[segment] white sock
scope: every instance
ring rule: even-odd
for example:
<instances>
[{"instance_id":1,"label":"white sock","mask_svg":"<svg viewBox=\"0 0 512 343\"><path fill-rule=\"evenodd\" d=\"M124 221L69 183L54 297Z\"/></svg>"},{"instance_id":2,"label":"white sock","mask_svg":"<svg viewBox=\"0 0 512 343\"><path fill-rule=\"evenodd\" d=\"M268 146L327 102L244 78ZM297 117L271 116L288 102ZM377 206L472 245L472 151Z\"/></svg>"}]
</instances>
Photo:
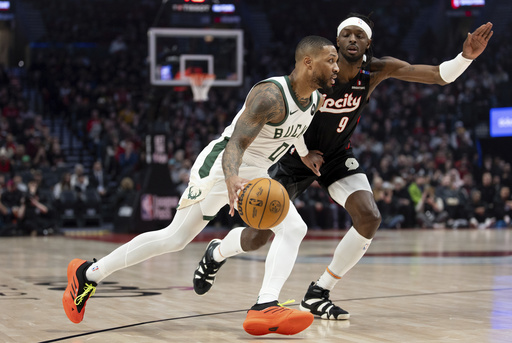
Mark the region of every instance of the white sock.
<instances>
[{"instance_id":1,"label":"white sock","mask_svg":"<svg viewBox=\"0 0 512 343\"><path fill-rule=\"evenodd\" d=\"M332 290L336 284L363 256L366 252L372 240L373 239L368 239L359 234L356 229L352 226L340 242L335 250L333 258L331 262L317 282L317 285L325 289Z\"/></svg>"},{"instance_id":2,"label":"white sock","mask_svg":"<svg viewBox=\"0 0 512 343\"><path fill-rule=\"evenodd\" d=\"M244 252L241 246L241 236L242 232L245 227L236 227L231 230L221 242L221 244L214 250L213 255L214 261L221 262L227 258L237 255Z\"/></svg>"}]
</instances>

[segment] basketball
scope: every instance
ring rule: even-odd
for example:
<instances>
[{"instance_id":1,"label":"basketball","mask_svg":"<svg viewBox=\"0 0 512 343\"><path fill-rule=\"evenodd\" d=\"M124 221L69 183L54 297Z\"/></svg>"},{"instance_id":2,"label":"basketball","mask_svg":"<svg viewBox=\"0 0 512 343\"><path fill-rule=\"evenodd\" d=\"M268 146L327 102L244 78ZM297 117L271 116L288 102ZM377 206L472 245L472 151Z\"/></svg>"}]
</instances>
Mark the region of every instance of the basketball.
<instances>
[{"instance_id":1,"label":"basketball","mask_svg":"<svg viewBox=\"0 0 512 343\"><path fill-rule=\"evenodd\" d=\"M258 229L264 230L269 229L278 225L283 221L287 214L289 209L289 196L286 190L278 181L268 178L257 178L250 181L240 193L237 204L239 214L243 221L249 226Z\"/></svg>"}]
</instances>

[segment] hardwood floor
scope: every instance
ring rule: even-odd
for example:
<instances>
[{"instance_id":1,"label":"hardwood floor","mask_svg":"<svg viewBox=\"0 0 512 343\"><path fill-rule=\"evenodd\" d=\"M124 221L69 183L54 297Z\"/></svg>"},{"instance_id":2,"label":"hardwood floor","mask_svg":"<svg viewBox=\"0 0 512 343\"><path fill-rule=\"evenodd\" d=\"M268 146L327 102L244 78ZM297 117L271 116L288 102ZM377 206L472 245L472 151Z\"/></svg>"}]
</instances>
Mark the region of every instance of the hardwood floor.
<instances>
[{"instance_id":1,"label":"hardwood floor","mask_svg":"<svg viewBox=\"0 0 512 343\"><path fill-rule=\"evenodd\" d=\"M331 293L331 300L351 313L350 320L337 322L316 319L310 328L294 336L269 335L258 337L245 333L242 326L248 308L254 304L263 276L263 263L267 249L230 259L222 268L211 291L202 297L196 295L191 287L192 275L210 237L196 240L181 252L159 256L113 274L98 286L97 292L88 302L84 322L75 325L66 318L61 303L62 293L66 285L66 266L72 258L92 259L104 256L120 244L110 242L112 237L90 239L86 235L80 239L67 237L16 237L0 239L0 342L270 342L512 342L512 230L380 230L364 258L342 279ZM296 309L310 282L317 279L330 261L333 252L344 231L311 231L302 245L296 265L281 294L281 303L291 298L296 300L291 307ZM125 235L118 237L121 242L131 238Z\"/></svg>"}]
</instances>

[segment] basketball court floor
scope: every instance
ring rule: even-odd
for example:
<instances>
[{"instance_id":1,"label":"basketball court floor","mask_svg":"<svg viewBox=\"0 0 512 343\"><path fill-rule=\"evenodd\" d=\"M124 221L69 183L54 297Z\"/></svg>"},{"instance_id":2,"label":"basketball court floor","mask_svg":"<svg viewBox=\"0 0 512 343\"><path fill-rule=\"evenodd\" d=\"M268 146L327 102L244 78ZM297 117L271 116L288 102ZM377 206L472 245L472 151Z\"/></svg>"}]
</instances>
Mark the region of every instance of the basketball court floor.
<instances>
[{"instance_id":1,"label":"basketball court floor","mask_svg":"<svg viewBox=\"0 0 512 343\"><path fill-rule=\"evenodd\" d=\"M254 304L262 279L266 249L231 259L223 266L211 291L203 297L196 296L192 288L192 275L208 241L215 235L224 236L224 231L207 231L181 252L159 256L111 275L99 286L95 295L89 299L84 320L81 324L72 324L64 314L61 302L62 293L66 285L66 268L69 261L76 257L85 259L100 258L131 237L121 235L0 238L0 342L315 342L512 342L512 230L379 230L366 256L348 273L331 293L331 299L351 313L350 321L330 321L316 319L310 328L294 336L270 335L255 337L244 332L242 325L248 308ZM282 292L280 301L297 300L289 307L296 308L310 283L322 273L344 231L311 231L302 245L297 263Z\"/></svg>"}]
</instances>

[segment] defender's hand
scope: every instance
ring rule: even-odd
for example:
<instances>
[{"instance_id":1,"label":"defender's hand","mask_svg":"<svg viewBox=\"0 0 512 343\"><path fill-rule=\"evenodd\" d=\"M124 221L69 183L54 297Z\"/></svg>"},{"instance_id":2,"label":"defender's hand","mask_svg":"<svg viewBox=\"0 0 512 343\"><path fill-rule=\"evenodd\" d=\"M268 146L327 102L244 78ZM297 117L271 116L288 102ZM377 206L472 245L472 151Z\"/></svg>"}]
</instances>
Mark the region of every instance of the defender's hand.
<instances>
[{"instance_id":1,"label":"defender's hand","mask_svg":"<svg viewBox=\"0 0 512 343\"><path fill-rule=\"evenodd\" d=\"M314 175L320 176L321 174L319 170L322 165L324 161L323 156L322 158L323 153L317 150L310 150L308 154L304 157L301 157L302 162L316 174Z\"/></svg>"},{"instance_id":2,"label":"defender's hand","mask_svg":"<svg viewBox=\"0 0 512 343\"><path fill-rule=\"evenodd\" d=\"M462 56L469 59L475 59L484 51L486 47L488 42L493 34L492 28L493 24L489 22L476 29L473 33L469 33L463 45Z\"/></svg>"}]
</instances>

